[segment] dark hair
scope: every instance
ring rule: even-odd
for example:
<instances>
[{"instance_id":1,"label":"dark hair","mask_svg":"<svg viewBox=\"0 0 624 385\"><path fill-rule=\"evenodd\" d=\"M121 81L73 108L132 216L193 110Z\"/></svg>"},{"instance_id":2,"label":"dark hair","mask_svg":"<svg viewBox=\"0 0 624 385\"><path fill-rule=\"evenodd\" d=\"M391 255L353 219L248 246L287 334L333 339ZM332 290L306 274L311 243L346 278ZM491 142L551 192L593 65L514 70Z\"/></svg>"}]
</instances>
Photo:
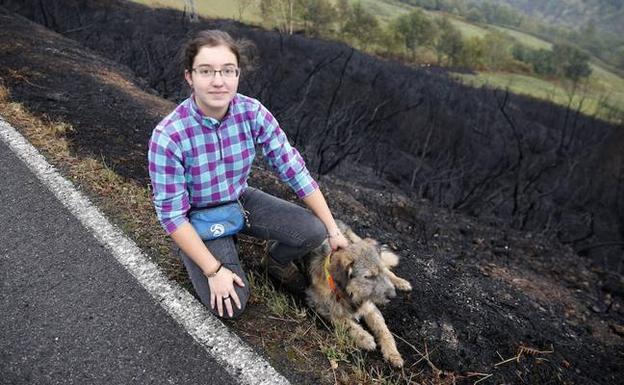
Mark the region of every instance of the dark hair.
<instances>
[{"instance_id":1,"label":"dark hair","mask_svg":"<svg viewBox=\"0 0 624 385\"><path fill-rule=\"evenodd\" d=\"M234 40L230 34L221 30L204 30L197 33L197 35L187 42L184 52L184 68L191 72L194 60L200 49L204 46L212 47L219 46L224 46L230 49L236 57L238 65L241 68L248 71L252 69L252 63L255 52L255 46L251 41L244 39Z\"/></svg>"}]
</instances>

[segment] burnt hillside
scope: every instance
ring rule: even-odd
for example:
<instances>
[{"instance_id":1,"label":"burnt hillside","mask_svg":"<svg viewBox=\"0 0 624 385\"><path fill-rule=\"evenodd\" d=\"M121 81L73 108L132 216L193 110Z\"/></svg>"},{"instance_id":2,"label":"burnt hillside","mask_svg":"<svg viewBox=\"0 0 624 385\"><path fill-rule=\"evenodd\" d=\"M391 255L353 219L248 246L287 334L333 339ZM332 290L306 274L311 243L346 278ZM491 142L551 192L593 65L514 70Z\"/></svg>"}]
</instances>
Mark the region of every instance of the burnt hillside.
<instances>
[{"instance_id":1,"label":"burnt hillside","mask_svg":"<svg viewBox=\"0 0 624 385\"><path fill-rule=\"evenodd\" d=\"M340 173L344 162L353 162L368 167L416 198L425 198L439 205L518 229L542 232L572 246L582 255L589 255L603 268L621 272L624 246L624 164L620 149L624 145L622 129L552 104L491 90L467 88L452 81L443 74L434 74L375 59L340 44L309 39L302 36L286 36L228 21L213 20L190 24L182 13L169 10L152 10L132 3L76 0L45 2L30 0L0 0L0 4L81 43L111 59L127 65L163 97L176 101L187 95L178 58L181 43L195 31L206 28L220 28L253 41L258 47L257 70L243 77L241 91L259 99L274 112L296 145L305 152L312 169L321 174ZM141 159L137 156L119 167L135 177L146 178ZM81 146L90 147L88 136L77 132L75 139Z\"/></svg>"},{"instance_id":2,"label":"burnt hillside","mask_svg":"<svg viewBox=\"0 0 624 385\"><path fill-rule=\"evenodd\" d=\"M491 374L490 383L567 384L614 384L621 380L624 339L624 292L621 280L591 268L589 262L575 254L570 247L540 233L514 230L495 218L481 220L406 194L405 185L398 187L374 174L373 146L367 146L356 156L342 164L331 173L319 178L334 213L362 234L392 245L402 257L396 273L410 280L415 290L392 301L382 310L390 329L399 337L398 346L407 364L402 377L421 383L436 375L415 349L428 350L431 361L444 372L438 383L473 384L479 377L474 372ZM175 105L157 95L135 71L75 41L0 7L0 80L9 95L0 99L0 110L11 112L15 107L11 102L22 104L35 115L70 124L75 131L58 134L71 139L71 156L89 158L103 154L106 165L134 180L145 181L145 147L154 124ZM303 334L293 339L297 322L282 322L260 303L251 303L242 319L227 323L294 383L335 384L335 378L325 356ZM250 184L274 194L288 197L288 189L261 167L255 169ZM122 5L92 13L91 20L132 20L132 25L139 25L140 11L130 18ZM281 110L281 116L292 123L300 122L310 102L322 107L322 101L311 100ZM242 259L251 272L257 270L262 247L245 242ZM179 14L144 10L147 19L182 22ZM398 375L385 367L378 352L366 353L364 365L382 367L385 374ZM310 359L297 366L285 352L295 346L306 351ZM331 50L345 47L294 38L282 40L285 48L297 41ZM430 76L368 59L379 68L397 69L424 81ZM300 133L298 144L316 143L293 124L291 134ZM106 22L90 27L93 35L105 36ZM261 83L266 70L260 69L245 87ZM257 31L270 42L279 43L279 35ZM140 214L130 209L112 214L141 218ZM155 224L146 237L157 238L163 230ZM317 76L336 75L329 63ZM439 77L426 83L432 88L447 82ZM446 104L426 107L441 115ZM270 102L276 107L285 101L273 95ZM386 121L378 126L394 134L393 128ZM347 86L363 90L371 85L359 83ZM245 27L206 22L204 26ZM164 270L171 269L168 261L160 265ZM143 34L153 36L148 28L147 21ZM380 165L393 159L379 158ZM422 102L415 110L430 102L423 98ZM431 151L423 159L439 155ZM356 70L347 66L344 74ZM335 100L343 100L339 91ZM349 365L341 362L339 370ZM108 199L97 195L97 201Z\"/></svg>"}]
</instances>

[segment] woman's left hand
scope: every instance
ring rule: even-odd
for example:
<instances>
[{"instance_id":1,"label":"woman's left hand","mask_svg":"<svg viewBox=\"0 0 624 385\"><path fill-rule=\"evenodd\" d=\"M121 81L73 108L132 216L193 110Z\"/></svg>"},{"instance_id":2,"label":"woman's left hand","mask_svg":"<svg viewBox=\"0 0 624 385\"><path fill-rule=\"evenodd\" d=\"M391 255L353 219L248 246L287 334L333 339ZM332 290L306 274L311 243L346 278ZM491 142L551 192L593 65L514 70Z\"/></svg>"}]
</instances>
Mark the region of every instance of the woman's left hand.
<instances>
[{"instance_id":1,"label":"woman's left hand","mask_svg":"<svg viewBox=\"0 0 624 385\"><path fill-rule=\"evenodd\" d=\"M344 236L340 231L339 233L328 238L329 244L332 249L332 251L336 251L339 248L345 248L348 246L348 242Z\"/></svg>"}]
</instances>

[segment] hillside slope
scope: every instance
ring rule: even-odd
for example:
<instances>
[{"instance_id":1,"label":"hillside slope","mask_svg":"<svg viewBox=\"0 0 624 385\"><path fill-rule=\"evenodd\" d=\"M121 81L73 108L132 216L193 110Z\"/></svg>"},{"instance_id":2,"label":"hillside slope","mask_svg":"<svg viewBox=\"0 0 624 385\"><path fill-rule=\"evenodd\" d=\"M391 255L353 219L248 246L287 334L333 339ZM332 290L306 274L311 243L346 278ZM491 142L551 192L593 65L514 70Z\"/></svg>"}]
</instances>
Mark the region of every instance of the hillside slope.
<instances>
[{"instance_id":1,"label":"hillside slope","mask_svg":"<svg viewBox=\"0 0 624 385\"><path fill-rule=\"evenodd\" d=\"M600 32L621 36L624 32L624 1L620 0L605 1L601 0L583 0L585 1L571 0L541 1L520 0L487 0L492 3L504 4L521 11L527 15L544 21L548 24L558 25L573 29L587 26L591 23ZM477 4L482 1L476 0Z\"/></svg>"},{"instance_id":2,"label":"hillside slope","mask_svg":"<svg viewBox=\"0 0 624 385\"><path fill-rule=\"evenodd\" d=\"M407 360L407 371L418 378L427 367L413 348L428 344L431 361L464 383L473 383L470 372L492 373L495 382L516 382L519 376L529 383L615 384L624 369L621 358L624 342L620 333L624 318L622 282L592 270L588 261L577 256L571 248L539 234L514 230L494 218L480 221L462 214L437 207L426 200L414 199L373 174L369 165L346 162L337 174L319 178L336 215L355 227L360 234L369 235L394 246L403 258L398 273L411 281L415 289L409 296L397 299L383 310L391 329L400 337L399 348ZM0 8L0 75L12 101L21 103L32 112L71 124L75 130L66 136L71 140L72 153L82 157L100 155L120 174L141 184L145 182L145 147L153 126L173 104L159 97L129 68L84 47L81 43L53 32ZM97 37L102 49L115 36L95 20L122 21L121 35L132 36L137 46L149 47L147 37L156 36L164 26L178 26L179 32L168 34L171 46L198 28L226 28L237 34L252 34L259 43L280 42L289 49L281 52L305 64L299 52L314 48L316 52L335 53L336 47L295 37L284 37L225 21L203 21L198 25L183 24L178 13L146 10L112 2L92 2L93 8L81 10L80 14L93 22L88 33ZM266 317L260 304L252 304L244 319L229 324L298 383L333 383L333 378L318 375L331 373L327 366L311 363L301 373L273 356L265 345L251 336L258 332L260 321L263 327L278 326L288 333L282 322ZM292 198L264 169L258 168L251 183L273 193ZM269 88L259 93L262 101L279 106L293 102L279 93L271 92L270 83L256 82ZM179 76L171 73L172 79L154 83L170 94L184 94ZM516 355L521 346L550 352L523 357L520 361L494 366L503 359ZM287 348L288 334L273 336L280 348ZM367 355L367 364L378 363L379 354ZM139 56L135 60L144 68L151 65ZM283 109L282 116L297 115L298 111ZM258 263L251 254L247 262L252 269ZM317 99L305 100L313 106L322 105Z\"/></svg>"}]
</instances>

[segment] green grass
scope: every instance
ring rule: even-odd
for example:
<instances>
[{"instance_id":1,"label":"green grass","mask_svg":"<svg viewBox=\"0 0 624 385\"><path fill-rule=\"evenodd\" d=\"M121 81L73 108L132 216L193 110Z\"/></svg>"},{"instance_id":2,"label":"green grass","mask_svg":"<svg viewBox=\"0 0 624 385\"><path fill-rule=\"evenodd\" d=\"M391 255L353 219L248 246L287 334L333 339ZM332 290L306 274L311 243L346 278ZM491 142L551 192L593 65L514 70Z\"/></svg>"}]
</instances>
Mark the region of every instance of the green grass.
<instances>
[{"instance_id":1,"label":"green grass","mask_svg":"<svg viewBox=\"0 0 624 385\"><path fill-rule=\"evenodd\" d=\"M592 74L590 78L595 84L596 89L613 95L616 100L624 100L624 79L609 71L605 69L594 64L592 64Z\"/></svg>"},{"instance_id":2,"label":"green grass","mask_svg":"<svg viewBox=\"0 0 624 385\"><path fill-rule=\"evenodd\" d=\"M359 2L370 12L378 18L382 26L386 26L391 20L402 14L408 13L412 8L411 6L398 2L390 0L350 0L351 4Z\"/></svg>"},{"instance_id":3,"label":"green grass","mask_svg":"<svg viewBox=\"0 0 624 385\"><path fill-rule=\"evenodd\" d=\"M454 75L464 83L475 87L486 86L502 89L508 88L511 92L547 100L567 107L569 100L569 93L562 84L551 82L526 75L505 73L479 73L475 75ZM596 74L592 75L583 93L579 93L573 98L571 106L575 109L583 96L585 97L581 111L589 115L595 115L600 118L621 123L624 110L624 85L617 85L624 83L622 79L605 71L600 71ZM604 106L620 111L619 117L610 116ZM607 79L611 79L615 83L609 85Z\"/></svg>"},{"instance_id":4,"label":"green grass","mask_svg":"<svg viewBox=\"0 0 624 385\"><path fill-rule=\"evenodd\" d=\"M293 297L282 291L275 288L275 286L270 282L266 276L262 276L255 272L248 272L247 277L249 282L252 295L259 301L265 301L267 306L272 313L279 317L288 317L294 319L301 319L306 317L307 313L306 308L301 306Z\"/></svg>"},{"instance_id":5,"label":"green grass","mask_svg":"<svg viewBox=\"0 0 624 385\"><path fill-rule=\"evenodd\" d=\"M539 38L526 33L522 32L512 29L498 26L491 26L491 28L497 30L514 38L521 44L533 49L545 49L549 50L552 49L552 43L543 40Z\"/></svg>"},{"instance_id":6,"label":"green grass","mask_svg":"<svg viewBox=\"0 0 624 385\"><path fill-rule=\"evenodd\" d=\"M239 2L236 0L212 0L208 1L200 0L195 0L196 11L199 15L212 18L224 18L237 20L241 20L239 16L239 10L238 6ZM152 7L163 8L169 8L183 10L186 3L184 0L131 0L137 3ZM257 24L261 23L262 19L257 4L254 0L243 12L242 17L242 21Z\"/></svg>"},{"instance_id":7,"label":"green grass","mask_svg":"<svg viewBox=\"0 0 624 385\"><path fill-rule=\"evenodd\" d=\"M489 31L485 28L481 27L453 17L449 17L451 24L458 29L461 33L464 39L469 39L474 37L481 38L485 36Z\"/></svg>"}]
</instances>

